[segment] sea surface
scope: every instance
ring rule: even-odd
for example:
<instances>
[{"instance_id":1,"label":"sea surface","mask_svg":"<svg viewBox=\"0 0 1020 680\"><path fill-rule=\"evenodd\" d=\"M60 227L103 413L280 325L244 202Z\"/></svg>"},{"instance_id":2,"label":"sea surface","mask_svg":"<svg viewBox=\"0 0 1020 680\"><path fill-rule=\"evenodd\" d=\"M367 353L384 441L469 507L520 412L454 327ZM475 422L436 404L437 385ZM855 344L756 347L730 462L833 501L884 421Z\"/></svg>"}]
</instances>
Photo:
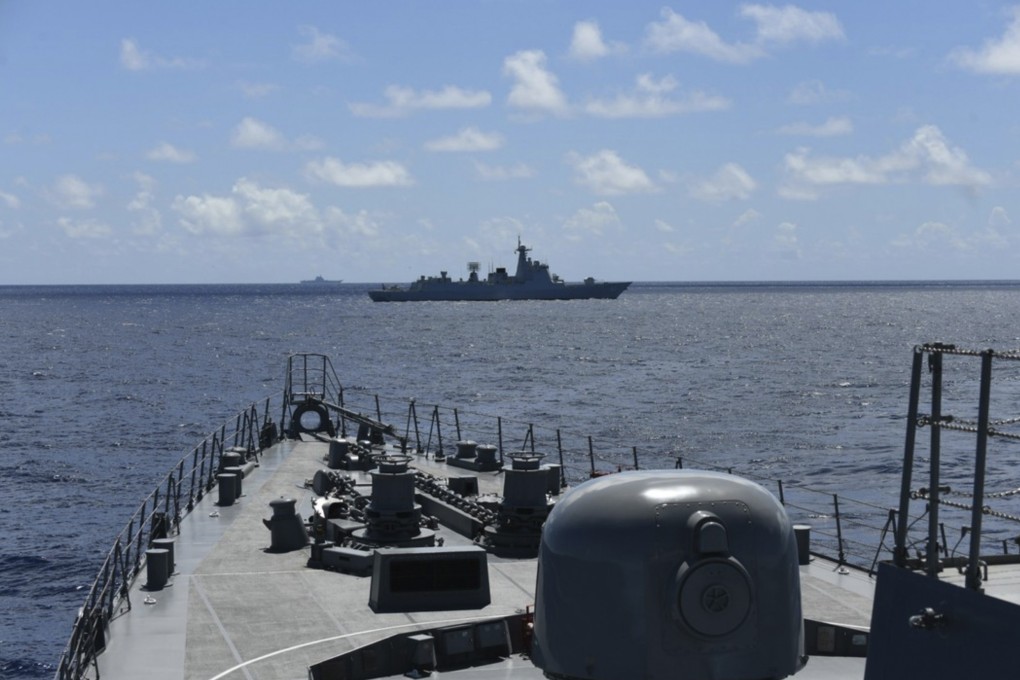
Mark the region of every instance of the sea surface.
<instances>
[{"instance_id":1,"label":"sea surface","mask_svg":"<svg viewBox=\"0 0 1020 680\"><path fill-rule=\"evenodd\" d=\"M82 601L114 537L140 502L189 449L252 401L280 392L287 355L298 351L327 354L345 386L543 422L642 450L642 467L673 467L677 457L895 505L913 346L943 340L967 347L1020 348L1020 282L949 283L727 284L635 284L616 301L385 304L369 302L364 284L323 288L294 285L0 287L0 678L50 678ZM1016 488L1014 452L996 452L989 487ZM1020 412L1020 379L1010 374L996 392ZM975 381L959 378L949 387L969 399Z\"/></svg>"}]
</instances>

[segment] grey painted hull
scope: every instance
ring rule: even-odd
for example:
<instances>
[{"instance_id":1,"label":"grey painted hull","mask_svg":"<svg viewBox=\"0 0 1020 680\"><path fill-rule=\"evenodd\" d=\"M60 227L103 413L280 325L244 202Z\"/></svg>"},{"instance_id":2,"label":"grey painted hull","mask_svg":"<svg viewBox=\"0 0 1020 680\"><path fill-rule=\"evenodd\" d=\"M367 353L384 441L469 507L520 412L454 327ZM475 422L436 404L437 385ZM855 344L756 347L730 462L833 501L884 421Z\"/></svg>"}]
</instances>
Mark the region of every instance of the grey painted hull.
<instances>
[{"instance_id":1,"label":"grey painted hull","mask_svg":"<svg viewBox=\"0 0 1020 680\"><path fill-rule=\"evenodd\" d=\"M616 299L629 286L631 282L619 282L568 284L559 284L551 286L537 286L513 283L500 284L461 282L436 283L422 289L387 288L368 291L370 298L377 302L452 301L548 300L607 299Z\"/></svg>"}]
</instances>

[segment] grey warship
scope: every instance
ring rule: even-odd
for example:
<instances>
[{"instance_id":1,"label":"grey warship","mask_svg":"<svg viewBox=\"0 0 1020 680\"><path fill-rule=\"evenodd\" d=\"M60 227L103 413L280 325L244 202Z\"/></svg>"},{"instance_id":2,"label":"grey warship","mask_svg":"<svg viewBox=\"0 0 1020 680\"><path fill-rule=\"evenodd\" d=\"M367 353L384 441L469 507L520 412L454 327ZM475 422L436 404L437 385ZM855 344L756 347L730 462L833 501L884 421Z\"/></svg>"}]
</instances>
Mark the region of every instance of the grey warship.
<instances>
[{"instance_id":1,"label":"grey warship","mask_svg":"<svg viewBox=\"0 0 1020 680\"><path fill-rule=\"evenodd\" d=\"M479 265L476 261L468 264L469 276L466 281L453 281L445 270L437 277L423 275L405 288L397 286L388 286L368 291L372 300L378 302L437 301L558 300L593 299L616 299L632 282L596 282L591 276L580 283L566 283L554 274L550 273L548 264L527 257L531 249L523 245L518 238L516 273L511 276L503 266L498 268L483 280L478 275Z\"/></svg>"},{"instance_id":2,"label":"grey warship","mask_svg":"<svg viewBox=\"0 0 1020 680\"><path fill-rule=\"evenodd\" d=\"M981 542L992 519L1020 520L1006 505L1017 493L985 491L986 465L993 468L988 439L1017 440L991 399L993 368L1020 362L1020 351L968 350L936 342L914 348L899 505L891 509L793 485L775 487L778 496L759 483L722 470L695 469L678 459L675 469L640 468L635 445L631 469L590 437L408 400L383 401L356 388L344 389L326 356L301 353L288 358L282 397L256 402L186 455L144 501L116 541L83 603L54 680L236 680L356 680L437 677L452 680L630 680L760 680L795 676L800 680L1015 677L1014 649L1020 628L1020 557L1004 538L1001 546ZM940 464L940 433L974 445L973 487L951 489L944 474L959 466L959 446L948 465ZM941 388L959 379L955 363L981 359L977 422L965 421L973 405ZM566 452L588 448L591 468L579 476ZM958 518L966 522L956 547L946 543ZM966 503L949 500L950 491L965 492ZM932 437L926 449L919 441L922 428Z\"/></svg>"}]
</instances>

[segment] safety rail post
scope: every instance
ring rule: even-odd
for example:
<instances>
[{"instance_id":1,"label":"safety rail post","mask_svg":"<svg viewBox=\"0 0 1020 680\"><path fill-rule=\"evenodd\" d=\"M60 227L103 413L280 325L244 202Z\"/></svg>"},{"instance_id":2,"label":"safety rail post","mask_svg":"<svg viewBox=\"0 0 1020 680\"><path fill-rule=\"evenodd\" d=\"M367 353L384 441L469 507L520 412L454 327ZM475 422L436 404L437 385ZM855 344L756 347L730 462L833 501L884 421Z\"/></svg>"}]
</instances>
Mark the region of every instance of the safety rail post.
<instances>
[{"instance_id":1,"label":"safety rail post","mask_svg":"<svg viewBox=\"0 0 1020 680\"><path fill-rule=\"evenodd\" d=\"M989 349L981 352L981 375L975 461L969 558L966 570L966 587L981 593L980 546L984 500L984 490L991 389L993 351Z\"/></svg>"},{"instance_id":2,"label":"safety rail post","mask_svg":"<svg viewBox=\"0 0 1020 680\"><path fill-rule=\"evenodd\" d=\"M502 418L500 415L497 419L498 441L498 447L500 463L502 466L504 462L504 442L502 422Z\"/></svg>"},{"instance_id":3,"label":"safety rail post","mask_svg":"<svg viewBox=\"0 0 1020 680\"><path fill-rule=\"evenodd\" d=\"M435 404L433 412L433 418L435 425L438 447L436 453L436 457L445 457L442 439L439 406Z\"/></svg>"},{"instance_id":4,"label":"safety rail post","mask_svg":"<svg viewBox=\"0 0 1020 680\"><path fill-rule=\"evenodd\" d=\"M940 570L940 561L938 553L938 535L940 492L940 457L943 356L939 345L929 355L929 369L932 374L932 389L930 447L929 486L928 540L926 552L926 573L935 578Z\"/></svg>"},{"instance_id":5,"label":"safety rail post","mask_svg":"<svg viewBox=\"0 0 1020 680\"><path fill-rule=\"evenodd\" d=\"M596 474L594 452L592 435L587 437L588 444L589 456L591 471L591 477L594 478Z\"/></svg>"},{"instance_id":6,"label":"safety rail post","mask_svg":"<svg viewBox=\"0 0 1020 680\"><path fill-rule=\"evenodd\" d=\"M783 481L781 480L777 480L778 484L778 488L779 500L781 504L785 506L786 504L784 492Z\"/></svg>"},{"instance_id":7,"label":"safety rail post","mask_svg":"<svg viewBox=\"0 0 1020 680\"><path fill-rule=\"evenodd\" d=\"M560 485L562 489L566 486L566 470L564 460L564 453L560 429L557 428L556 433L558 456L560 468Z\"/></svg>"},{"instance_id":8,"label":"safety rail post","mask_svg":"<svg viewBox=\"0 0 1020 680\"><path fill-rule=\"evenodd\" d=\"M190 512L194 507L195 502L201 498L201 491L199 490L199 495L196 500L196 476L198 472L199 459L198 456L198 448L196 447L193 451L192 457L191 480L189 491L189 500L187 506L187 510Z\"/></svg>"},{"instance_id":9,"label":"safety rail post","mask_svg":"<svg viewBox=\"0 0 1020 680\"><path fill-rule=\"evenodd\" d=\"M632 448L634 464L634 469L637 470L639 469L638 457L638 453L637 446L633 446Z\"/></svg>"},{"instance_id":10,"label":"safety rail post","mask_svg":"<svg viewBox=\"0 0 1020 680\"><path fill-rule=\"evenodd\" d=\"M460 422L458 409L454 406L453 411L455 423L456 435L457 441L462 441L462 434ZM381 422L381 416L380 419Z\"/></svg>"},{"instance_id":11,"label":"safety rail post","mask_svg":"<svg viewBox=\"0 0 1020 680\"><path fill-rule=\"evenodd\" d=\"M836 524L838 551L838 564L843 565L846 560L845 556L841 522L841 517L839 509L839 499L837 494L832 494L834 509L834 513Z\"/></svg>"},{"instance_id":12,"label":"safety rail post","mask_svg":"<svg viewBox=\"0 0 1020 680\"><path fill-rule=\"evenodd\" d=\"M907 555L906 539L908 527L910 499L917 427L920 390L924 352L921 347L914 347L906 429L899 504L898 521L895 528L893 557L895 565L901 568L906 567Z\"/></svg>"}]
</instances>

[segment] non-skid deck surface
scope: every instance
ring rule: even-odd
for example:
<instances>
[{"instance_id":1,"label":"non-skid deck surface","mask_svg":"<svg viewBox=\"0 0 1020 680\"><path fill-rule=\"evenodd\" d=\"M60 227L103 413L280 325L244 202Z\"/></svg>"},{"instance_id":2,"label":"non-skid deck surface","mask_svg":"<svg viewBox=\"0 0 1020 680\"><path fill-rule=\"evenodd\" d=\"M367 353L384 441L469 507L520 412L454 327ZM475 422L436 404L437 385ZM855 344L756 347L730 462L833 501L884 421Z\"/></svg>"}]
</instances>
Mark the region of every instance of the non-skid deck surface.
<instances>
[{"instance_id":1,"label":"non-skid deck surface","mask_svg":"<svg viewBox=\"0 0 1020 680\"><path fill-rule=\"evenodd\" d=\"M153 592L144 591L144 571L131 593L132 611L112 622L107 650L99 657L100 676L106 680L146 678L154 680L215 680L237 678L264 680L305 679L309 666L375 640L420 628L511 614L533 604L537 562L533 560L509 560L488 556L492 604L478 610L377 614L368 607L370 579L307 568L308 548L284 554L267 553L271 534L262 521L272 516L270 501L283 497L296 498L299 515L310 516L313 493L303 485L324 465L328 444L312 441L284 441L266 452L258 469L244 481L244 495L233 507L217 507L215 490L183 520L176 545L177 571L169 587ZM869 626L874 580L856 571L846 573L833 563L818 559L801 569L804 616L820 621L863 627ZM797 678L863 678L864 659L827 659L815 657ZM462 679L493 677L538 678L542 674L519 658L506 665L441 674ZM996 570L989 593L1020 602L1020 569ZM481 493L501 493L502 475L478 474ZM442 476L468 473L417 458L411 464ZM440 534L448 546L469 541L445 530ZM367 493L370 476L360 475Z\"/></svg>"}]
</instances>

